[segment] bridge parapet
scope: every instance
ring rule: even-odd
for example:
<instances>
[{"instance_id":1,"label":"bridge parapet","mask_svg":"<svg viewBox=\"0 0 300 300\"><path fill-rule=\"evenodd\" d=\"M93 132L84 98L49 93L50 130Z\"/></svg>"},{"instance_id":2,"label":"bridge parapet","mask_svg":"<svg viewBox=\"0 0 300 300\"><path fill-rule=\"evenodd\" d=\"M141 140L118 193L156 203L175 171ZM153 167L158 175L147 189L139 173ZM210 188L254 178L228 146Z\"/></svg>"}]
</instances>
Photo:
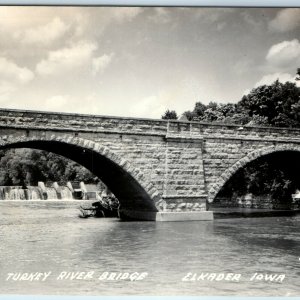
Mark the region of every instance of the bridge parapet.
<instances>
[{"instance_id":1,"label":"bridge parapet","mask_svg":"<svg viewBox=\"0 0 300 300\"><path fill-rule=\"evenodd\" d=\"M30 111L26 110L0 109L0 127L14 127L30 129L44 129L64 131L77 131L100 132L123 133L159 135L164 135L167 130L167 122L164 120L156 120L132 118L106 116L79 114L60 113L52 112Z\"/></svg>"},{"instance_id":2,"label":"bridge parapet","mask_svg":"<svg viewBox=\"0 0 300 300\"><path fill-rule=\"evenodd\" d=\"M123 133L145 135L154 135L172 138L179 138L200 140L198 138L211 139L230 139L251 140L264 139L285 141L283 140L298 140L300 136L300 128L261 127L257 126L244 126L232 124L211 123L168 120L133 118L106 116L81 114L35 111L11 109L0 109L0 127L13 127L31 129L45 129L63 131L73 131L115 133Z\"/></svg>"},{"instance_id":3,"label":"bridge parapet","mask_svg":"<svg viewBox=\"0 0 300 300\"><path fill-rule=\"evenodd\" d=\"M194 122L180 122L172 120L168 126L168 133L169 135L195 138L200 137L204 139L228 139L251 140L258 140L262 139L269 140L277 140L281 141L300 140L300 128L269 127L257 126L247 126L232 124L216 123Z\"/></svg>"}]
</instances>

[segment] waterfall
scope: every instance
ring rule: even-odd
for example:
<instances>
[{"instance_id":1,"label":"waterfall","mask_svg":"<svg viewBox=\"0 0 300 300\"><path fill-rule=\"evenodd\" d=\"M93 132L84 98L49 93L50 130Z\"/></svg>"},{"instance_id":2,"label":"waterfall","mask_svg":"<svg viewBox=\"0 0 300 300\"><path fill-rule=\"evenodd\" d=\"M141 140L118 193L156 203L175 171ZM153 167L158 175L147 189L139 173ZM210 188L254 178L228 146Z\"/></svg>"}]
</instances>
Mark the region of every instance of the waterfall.
<instances>
[{"instance_id":1,"label":"waterfall","mask_svg":"<svg viewBox=\"0 0 300 300\"><path fill-rule=\"evenodd\" d=\"M21 186L12 186L14 187L6 186L1 186L0 189L0 200L26 200L26 194L24 188L23 190Z\"/></svg>"},{"instance_id":2,"label":"waterfall","mask_svg":"<svg viewBox=\"0 0 300 300\"><path fill-rule=\"evenodd\" d=\"M25 194L25 190L21 188L17 188L15 189L11 189L8 195L8 198L14 200L26 200Z\"/></svg>"},{"instance_id":3,"label":"waterfall","mask_svg":"<svg viewBox=\"0 0 300 300\"><path fill-rule=\"evenodd\" d=\"M23 187L19 186L0 186L0 201L3 200L59 200L57 199L68 200L73 199L73 195L68 187L60 187L58 193L54 187L46 187L43 191L43 189L37 186L28 186L24 189Z\"/></svg>"},{"instance_id":4,"label":"waterfall","mask_svg":"<svg viewBox=\"0 0 300 300\"><path fill-rule=\"evenodd\" d=\"M65 200L69 199L67 200L73 199L73 194L68 187L63 187L65 186L61 187L60 188L61 199Z\"/></svg>"},{"instance_id":5,"label":"waterfall","mask_svg":"<svg viewBox=\"0 0 300 300\"><path fill-rule=\"evenodd\" d=\"M30 200L39 200L43 199L43 195L41 189L37 187L33 186L28 186L27 189L27 196L28 194L27 199Z\"/></svg>"},{"instance_id":6,"label":"waterfall","mask_svg":"<svg viewBox=\"0 0 300 300\"><path fill-rule=\"evenodd\" d=\"M46 187L46 192L47 198L45 199L50 200L54 200L58 199L58 197L56 189L53 187Z\"/></svg>"},{"instance_id":7,"label":"waterfall","mask_svg":"<svg viewBox=\"0 0 300 300\"><path fill-rule=\"evenodd\" d=\"M72 186L70 182L66 185L59 186L56 181L51 185L45 186L44 182L39 182L37 186L28 186L24 187L20 186L0 186L0 201L3 200L65 200L82 199L81 197L77 198L74 195L74 190L71 190Z\"/></svg>"}]
</instances>

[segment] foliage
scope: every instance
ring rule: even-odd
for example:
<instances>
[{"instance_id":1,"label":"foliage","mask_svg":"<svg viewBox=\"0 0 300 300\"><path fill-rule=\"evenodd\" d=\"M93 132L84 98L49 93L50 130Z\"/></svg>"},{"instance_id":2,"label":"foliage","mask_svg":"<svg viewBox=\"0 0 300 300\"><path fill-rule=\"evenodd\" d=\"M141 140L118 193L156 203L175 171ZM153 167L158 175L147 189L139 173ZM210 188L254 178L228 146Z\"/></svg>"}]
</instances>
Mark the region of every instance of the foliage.
<instances>
[{"instance_id":1,"label":"foliage","mask_svg":"<svg viewBox=\"0 0 300 300\"><path fill-rule=\"evenodd\" d=\"M37 185L38 181L51 182L57 181L61 182L74 181L83 181L87 183L97 183L99 180L91 173L88 170L72 161L65 158L49 152L27 149L12 149L0 152L0 185Z\"/></svg>"},{"instance_id":2,"label":"foliage","mask_svg":"<svg viewBox=\"0 0 300 300\"><path fill-rule=\"evenodd\" d=\"M251 117L256 117L258 116L266 118L268 124L273 126L292 127L300 126L300 88L297 87L296 84L291 82L281 83L277 80L273 84L260 86L254 89L247 95L243 97L239 104L249 115Z\"/></svg>"},{"instance_id":3,"label":"foliage","mask_svg":"<svg viewBox=\"0 0 300 300\"><path fill-rule=\"evenodd\" d=\"M230 103L225 104L221 103L211 102L207 105L197 101L193 110L184 113L189 121L215 122L224 123L229 123L245 125L258 125L269 126L292 127L300 127L300 88L295 85L297 84L290 82L282 83L277 80L272 85L263 85L253 89L248 95L243 96L241 100L236 104ZM300 79L300 67L298 70L298 79Z\"/></svg>"},{"instance_id":4,"label":"foliage","mask_svg":"<svg viewBox=\"0 0 300 300\"><path fill-rule=\"evenodd\" d=\"M219 195L227 197L231 197L233 194L240 196L250 193L255 196L262 195L270 195L277 203L291 201L291 195L299 186L299 181L296 177L296 174L286 169L282 168L276 164L276 159L271 159L269 157L251 163L233 175L220 192Z\"/></svg>"},{"instance_id":5,"label":"foliage","mask_svg":"<svg viewBox=\"0 0 300 300\"><path fill-rule=\"evenodd\" d=\"M172 111L168 110L167 110L162 117L162 119L176 119L174 120L178 119L177 113L173 110Z\"/></svg>"}]
</instances>

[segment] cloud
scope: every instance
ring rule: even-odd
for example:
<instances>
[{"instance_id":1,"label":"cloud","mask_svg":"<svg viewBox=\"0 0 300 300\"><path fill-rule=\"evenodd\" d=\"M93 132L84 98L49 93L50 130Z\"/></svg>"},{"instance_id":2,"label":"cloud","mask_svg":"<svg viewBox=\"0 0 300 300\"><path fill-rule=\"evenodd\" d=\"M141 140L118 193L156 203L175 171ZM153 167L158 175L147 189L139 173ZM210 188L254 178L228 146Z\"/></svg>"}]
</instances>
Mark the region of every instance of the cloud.
<instances>
[{"instance_id":1,"label":"cloud","mask_svg":"<svg viewBox=\"0 0 300 300\"><path fill-rule=\"evenodd\" d=\"M229 15L235 12L237 10L234 8L227 8L229 7L223 8L207 7L203 7L199 9L192 8L188 8L183 11L187 11L190 16L190 12L194 12L191 14L197 19L201 19L203 22L212 24L222 20L224 21L228 16Z\"/></svg>"},{"instance_id":2,"label":"cloud","mask_svg":"<svg viewBox=\"0 0 300 300\"><path fill-rule=\"evenodd\" d=\"M27 29L26 30L22 32L18 32L15 34L15 38L17 38L21 40L21 42L28 44L39 44L48 45L52 43L58 39L64 36L64 34L68 31L69 27L69 26L64 23L61 19L56 17L50 22L45 25Z\"/></svg>"},{"instance_id":3,"label":"cloud","mask_svg":"<svg viewBox=\"0 0 300 300\"><path fill-rule=\"evenodd\" d=\"M47 58L38 63L36 67L36 70L39 74L46 75L58 73L71 70L76 67L83 65L89 62L92 58L94 52L97 48L97 45L95 43L87 42L80 42L72 46L54 51L50 51Z\"/></svg>"},{"instance_id":4,"label":"cloud","mask_svg":"<svg viewBox=\"0 0 300 300\"><path fill-rule=\"evenodd\" d=\"M242 94L242 96L247 95L251 92L251 89L246 89Z\"/></svg>"},{"instance_id":5,"label":"cloud","mask_svg":"<svg viewBox=\"0 0 300 300\"><path fill-rule=\"evenodd\" d=\"M293 39L295 40L288 41L284 41L280 43L273 45L269 50L266 57L267 62L273 66L278 67L293 67L294 65L295 69L300 63L300 44L298 39Z\"/></svg>"},{"instance_id":6,"label":"cloud","mask_svg":"<svg viewBox=\"0 0 300 300\"><path fill-rule=\"evenodd\" d=\"M156 96L150 96L145 98L134 104L134 105L130 110L130 115L138 117L155 118L159 118L164 112L167 108L168 107L164 104L160 95Z\"/></svg>"},{"instance_id":7,"label":"cloud","mask_svg":"<svg viewBox=\"0 0 300 300\"><path fill-rule=\"evenodd\" d=\"M277 73L268 74L263 76L260 80L255 83L253 88L256 88L263 85L270 85L274 83L277 80L282 83L290 82L295 83L296 83L296 85L300 87L300 82L298 81L296 81L296 76L288 73L283 73L275 72ZM251 91L251 89L246 89L243 93L243 95L248 95Z\"/></svg>"},{"instance_id":8,"label":"cloud","mask_svg":"<svg viewBox=\"0 0 300 300\"><path fill-rule=\"evenodd\" d=\"M24 29L37 28L41 27L53 21L53 18L58 18L68 23L72 23L76 19L78 15L82 15L86 11L95 11L95 8L89 9L87 8L83 10L81 7L59 7L51 6L53 7L37 6L0 6L0 25L7 30L11 29L16 30Z\"/></svg>"},{"instance_id":9,"label":"cloud","mask_svg":"<svg viewBox=\"0 0 300 300\"><path fill-rule=\"evenodd\" d=\"M300 8L286 8L288 9L283 9L279 11L274 19L269 23L269 27L272 31L281 32L287 32L297 28L300 27Z\"/></svg>"},{"instance_id":10,"label":"cloud","mask_svg":"<svg viewBox=\"0 0 300 300\"><path fill-rule=\"evenodd\" d=\"M267 53L266 58L266 63L262 69L266 74L262 76L262 78L254 84L254 88L263 85L270 85L278 79L281 83L290 82L296 83L297 86L300 86L300 82L295 80L296 76L296 68L300 65L300 44L298 38L290 41L284 41L271 46ZM248 89L243 92L244 95L249 94L250 90ZM295 73L290 73L294 71Z\"/></svg>"},{"instance_id":11,"label":"cloud","mask_svg":"<svg viewBox=\"0 0 300 300\"><path fill-rule=\"evenodd\" d=\"M276 72L278 73L274 73L265 75L258 81L254 84L253 88L256 88L262 85L270 85L276 81L277 80L282 83L291 82L296 83L296 85L300 87L300 81L297 81L295 75L292 75L288 73L282 73ZM246 89L243 93L243 95L248 95L251 91L251 89Z\"/></svg>"},{"instance_id":12,"label":"cloud","mask_svg":"<svg viewBox=\"0 0 300 300\"><path fill-rule=\"evenodd\" d=\"M149 19L155 23L159 23L164 24L169 23L171 20L171 16L167 8L160 7L156 7L155 9L154 7L153 13L150 17L149 15Z\"/></svg>"},{"instance_id":13,"label":"cloud","mask_svg":"<svg viewBox=\"0 0 300 300\"><path fill-rule=\"evenodd\" d=\"M32 18L28 17L29 10L24 7L20 9L20 7L0 6L0 23L1 27L5 29L5 30L18 29L21 27L19 26L25 27L29 25L27 24L32 24L36 18Z\"/></svg>"},{"instance_id":14,"label":"cloud","mask_svg":"<svg viewBox=\"0 0 300 300\"><path fill-rule=\"evenodd\" d=\"M93 59L92 63L93 67L93 72L94 74L101 73L106 69L111 62L114 54L112 53L110 54L105 54L99 57Z\"/></svg>"},{"instance_id":15,"label":"cloud","mask_svg":"<svg viewBox=\"0 0 300 300\"><path fill-rule=\"evenodd\" d=\"M135 117L156 118L160 118L168 108L172 110L176 108L177 113L181 113L187 110L194 104L192 94L193 94L191 84L188 84L184 81L178 82L177 86L164 89L156 94L148 96L134 102L131 107L128 107L128 115Z\"/></svg>"},{"instance_id":16,"label":"cloud","mask_svg":"<svg viewBox=\"0 0 300 300\"><path fill-rule=\"evenodd\" d=\"M274 74L269 74L265 75L256 83L254 87L257 87L263 85L269 85L273 83L277 80L278 80L282 83L289 81L289 82L300 83L295 80L296 76L294 74L294 76L288 73L272 73Z\"/></svg>"},{"instance_id":17,"label":"cloud","mask_svg":"<svg viewBox=\"0 0 300 300\"><path fill-rule=\"evenodd\" d=\"M10 82L4 80L0 80L0 102L2 102L1 104L6 101L8 101L11 94L13 92L16 90L16 85Z\"/></svg>"},{"instance_id":18,"label":"cloud","mask_svg":"<svg viewBox=\"0 0 300 300\"><path fill-rule=\"evenodd\" d=\"M29 69L24 67L20 67L12 61L5 58L4 57L0 57L0 77L3 81L3 79L7 79L7 80L19 83L24 84L30 81L34 78L34 73L30 70Z\"/></svg>"},{"instance_id":19,"label":"cloud","mask_svg":"<svg viewBox=\"0 0 300 300\"><path fill-rule=\"evenodd\" d=\"M43 102L43 109L50 111L60 111L64 108L67 107L67 102L68 102L70 97L67 95L55 95L45 100L47 101Z\"/></svg>"},{"instance_id":20,"label":"cloud","mask_svg":"<svg viewBox=\"0 0 300 300\"><path fill-rule=\"evenodd\" d=\"M0 57L0 102L8 101L11 94L15 91L21 86L26 84L31 81L34 77L34 73L27 68L18 66L17 64L10 60L4 57Z\"/></svg>"},{"instance_id":21,"label":"cloud","mask_svg":"<svg viewBox=\"0 0 300 300\"><path fill-rule=\"evenodd\" d=\"M139 7L118 7L120 8L116 8L112 9L112 16L116 21L121 23L125 21L131 21L137 16L141 13L143 12L143 8Z\"/></svg>"},{"instance_id":22,"label":"cloud","mask_svg":"<svg viewBox=\"0 0 300 300\"><path fill-rule=\"evenodd\" d=\"M245 24L248 24L251 29L251 31L255 31L257 32L262 30L263 27L264 29L264 24L263 19L259 16L261 15L254 14L249 11L247 9L243 11L242 10L241 17Z\"/></svg>"}]
</instances>

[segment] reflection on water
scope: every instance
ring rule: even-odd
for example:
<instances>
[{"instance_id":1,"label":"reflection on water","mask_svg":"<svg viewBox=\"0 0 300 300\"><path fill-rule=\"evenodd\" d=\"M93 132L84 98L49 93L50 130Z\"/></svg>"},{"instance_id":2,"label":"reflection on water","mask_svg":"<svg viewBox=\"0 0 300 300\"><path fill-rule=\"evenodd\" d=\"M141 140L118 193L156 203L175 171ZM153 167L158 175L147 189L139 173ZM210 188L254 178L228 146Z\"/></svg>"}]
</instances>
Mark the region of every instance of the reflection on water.
<instances>
[{"instance_id":1,"label":"reflection on water","mask_svg":"<svg viewBox=\"0 0 300 300\"><path fill-rule=\"evenodd\" d=\"M0 202L0 240L0 255L0 293L20 293L113 295L118 294L173 295L227 295L264 296L300 296L299 280L300 268L300 217L237 219L216 220L212 222L121 222L111 219L78 219L78 202L25 202ZM240 282L222 281L207 281L183 282L182 278L189 272L238 273L242 274ZM148 276L143 281L99 281L98 276L104 272L149 272ZM46 282L6 281L7 272L47 272L52 272ZM82 272L95 271L93 279L85 280L55 280L61 271L74 272ZM287 278L282 282L248 281L255 272L285 274Z\"/></svg>"}]
</instances>

